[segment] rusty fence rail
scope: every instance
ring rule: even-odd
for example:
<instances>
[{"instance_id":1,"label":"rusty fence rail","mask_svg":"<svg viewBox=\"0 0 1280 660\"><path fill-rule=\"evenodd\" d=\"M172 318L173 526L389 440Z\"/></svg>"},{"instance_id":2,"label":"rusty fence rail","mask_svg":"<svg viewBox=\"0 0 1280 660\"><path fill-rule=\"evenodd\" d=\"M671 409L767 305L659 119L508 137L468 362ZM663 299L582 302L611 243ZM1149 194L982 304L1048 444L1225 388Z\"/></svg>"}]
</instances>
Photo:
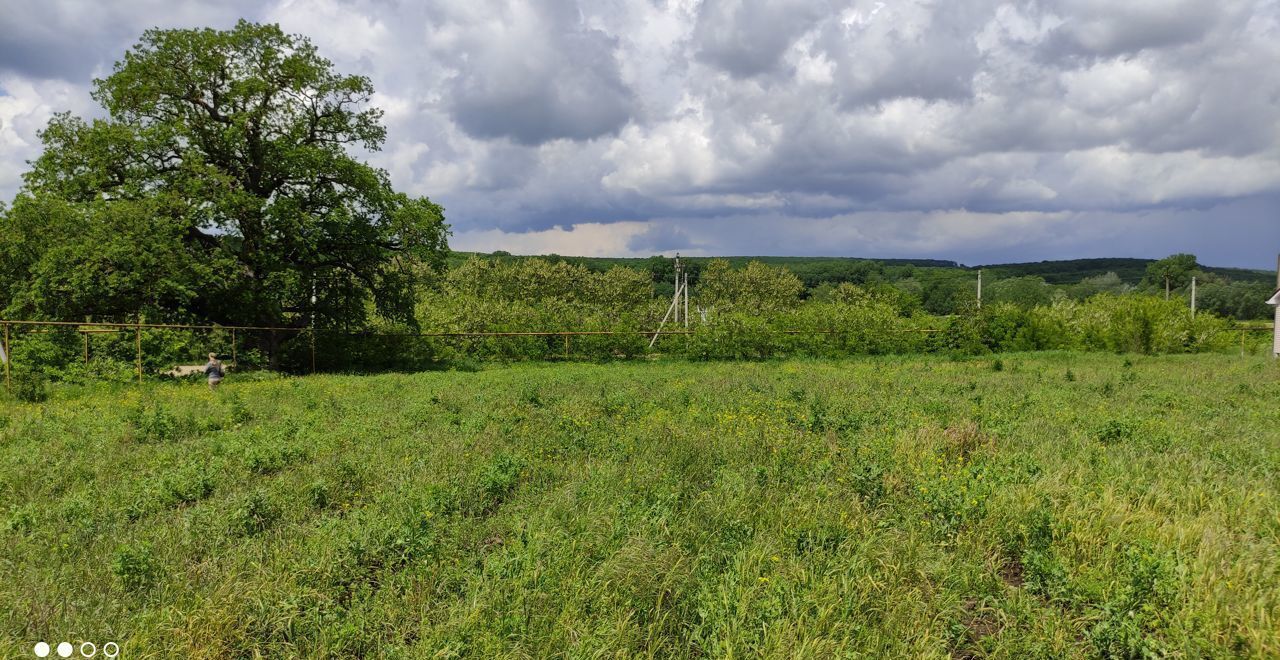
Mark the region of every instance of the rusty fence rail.
<instances>
[{"instance_id":1,"label":"rusty fence rail","mask_svg":"<svg viewBox=\"0 0 1280 660\"><path fill-rule=\"evenodd\" d=\"M202 324L176 324L132 322L13 320L0 319L0 324L3 328L3 349L6 390L11 390L11 371L12 355L10 333L11 326L58 328L73 328L84 337L84 358L88 362L89 348L88 337L92 334L106 334L132 331L135 335L135 368L138 381L143 382L143 356L141 334L143 330L227 331L231 333L232 363L236 362L237 332L270 332L309 333L311 371L315 373L315 335L320 334L354 337L441 338L485 338L564 337L566 345L566 358L569 353L569 342L571 337L636 335L645 336L691 336L696 332L690 329L658 330L467 331L375 332L292 326L265 326ZM830 329L822 330L773 329L765 331L771 334L796 335L834 335L861 332L862 329ZM1273 324L1236 324L1228 327L1229 331L1240 331L1243 352L1246 333L1274 330ZM905 328L892 331L896 333L938 333L946 330L935 328ZM54 332L49 330L31 330L31 334Z\"/></svg>"},{"instance_id":2,"label":"rusty fence rail","mask_svg":"<svg viewBox=\"0 0 1280 660\"><path fill-rule=\"evenodd\" d=\"M11 370L12 356L10 330L12 326L40 328L73 328L84 337L84 352L86 363L89 358L89 335L133 332L135 336L135 369L138 382L143 382L142 330L177 330L231 332L231 362L236 363L237 332L282 332L311 335L309 348L311 371L315 373L315 335L322 334L351 337L432 338L485 338L564 337L566 345L566 358L569 354L569 338L583 336L689 336L695 333L693 329L654 330L568 330L546 331L437 331L403 332L351 331L327 328L314 328L303 326L262 326L207 324L176 324L139 322L61 321L0 319L0 324L3 328L3 347L6 390L11 390ZM861 331L836 329L816 330L772 329L767 333L790 335L837 335ZM894 331L901 333L937 333L945 330L932 328L908 328ZM26 334L48 334L57 330L31 330Z\"/></svg>"}]
</instances>

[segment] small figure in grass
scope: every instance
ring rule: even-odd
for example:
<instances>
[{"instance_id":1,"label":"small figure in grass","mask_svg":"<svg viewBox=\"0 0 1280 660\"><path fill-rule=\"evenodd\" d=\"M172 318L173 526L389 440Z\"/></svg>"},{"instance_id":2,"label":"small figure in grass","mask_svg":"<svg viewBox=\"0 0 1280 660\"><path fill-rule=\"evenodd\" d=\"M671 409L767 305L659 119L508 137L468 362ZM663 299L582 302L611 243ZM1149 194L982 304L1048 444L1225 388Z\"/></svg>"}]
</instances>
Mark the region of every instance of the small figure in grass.
<instances>
[{"instance_id":1,"label":"small figure in grass","mask_svg":"<svg viewBox=\"0 0 1280 660\"><path fill-rule=\"evenodd\" d=\"M204 371L208 379L208 384L211 391L215 391L224 376L224 369L223 365L217 358L216 353L208 353L209 360L204 367Z\"/></svg>"}]
</instances>

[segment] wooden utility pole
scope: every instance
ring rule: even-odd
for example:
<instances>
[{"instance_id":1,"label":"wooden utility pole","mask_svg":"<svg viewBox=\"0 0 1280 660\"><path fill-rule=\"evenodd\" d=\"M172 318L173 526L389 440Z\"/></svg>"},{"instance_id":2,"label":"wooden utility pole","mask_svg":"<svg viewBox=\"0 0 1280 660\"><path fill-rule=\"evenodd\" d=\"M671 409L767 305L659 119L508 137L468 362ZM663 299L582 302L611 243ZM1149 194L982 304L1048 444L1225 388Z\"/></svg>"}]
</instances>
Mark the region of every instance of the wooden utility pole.
<instances>
[{"instance_id":1,"label":"wooden utility pole","mask_svg":"<svg viewBox=\"0 0 1280 660\"><path fill-rule=\"evenodd\" d=\"M683 275L684 305L684 324L687 329L689 326L689 319L688 312L689 302L688 279L688 274L686 271Z\"/></svg>"},{"instance_id":2,"label":"wooden utility pole","mask_svg":"<svg viewBox=\"0 0 1280 660\"><path fill-rule=\"evenodd\" d=\"M1191 317L1194 318L1196 314L1196 305L1197 283L1196 277L1193 276L1191 281L1190 300Z\"/></svg>"},{"instance_id":3,"label":"wooden utility pole","mask_svg":"<svg viewBox=\"0 0 1280 660\"><path fill-rule=\"evenodd\" d=\"M654 334L648 347L652 349L668 318L674 313L673 323L679 324L681 316L681 296L683 292L687 296L687 291L682 291L682 286L681 282L682 274L678 253L675 259L675 292L671 302L657 330ZM687 324L687 297L684 302L685 315Z\"/></svg>"},{"instance_id":4,"label":"wooden utility pole","mask_svg":"<svg viewBox=\"0 0 1280 660\"><path fill-rule=\"evenodd\" d=\"M682 289L681 285L682 269L678 254L676 255L675 262L675 313L673 322L678 325L681 321L681 303Z\"/></svg>"},{"instance_id":5,"label":"wooden utility pole","mask_svg":"<svg viewBox=\"0 0 1280 660\"><path fill-rule=\"evenodd\" d=\"M1167 274L1164 275L1165 287L1165 300L1169 300L1170 296L1170 276Z\"/></svg>"},{"instance_id":6,"label":"wooden utility pole","mask_svg":"<svg viewBox=\"0 0 1280 660\"><path fill-rule=\"evenodd\" d=\"M980 310L982 306L982 271L983 270L979 269L977 275L977 305Z\"/></svg>"}]
</instances>

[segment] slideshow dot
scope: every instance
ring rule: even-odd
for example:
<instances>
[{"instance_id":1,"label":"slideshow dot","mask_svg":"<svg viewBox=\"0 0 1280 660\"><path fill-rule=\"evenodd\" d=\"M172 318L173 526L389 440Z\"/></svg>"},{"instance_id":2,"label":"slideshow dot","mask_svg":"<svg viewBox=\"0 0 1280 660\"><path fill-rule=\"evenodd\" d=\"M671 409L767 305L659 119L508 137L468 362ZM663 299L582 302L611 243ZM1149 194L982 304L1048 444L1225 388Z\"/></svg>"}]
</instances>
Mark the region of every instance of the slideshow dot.
<instances>
[{"instance_id":1,"label":"slideshow dot","mask_svg":"<svg viewBox=\"0 0 1280 660\"><path fill-rule=\"evenodd\" d=\"M57 648L57 652L59 656L65 658L70 656L73 650L72 645L68 642L63 642L58 644Z\"/></svg>"},{"instance_id":2,"label":"slideshow dot","mask_svg":"<svg viewBox=\"0 0 1280 660\"><path fill-rule=\"evenodd\" d=\"M33 650L35 655L42 658L48 656L50 651L50 646L45 642L41 641L41 642L36 643Z\"/></svg>"}]
</instances>

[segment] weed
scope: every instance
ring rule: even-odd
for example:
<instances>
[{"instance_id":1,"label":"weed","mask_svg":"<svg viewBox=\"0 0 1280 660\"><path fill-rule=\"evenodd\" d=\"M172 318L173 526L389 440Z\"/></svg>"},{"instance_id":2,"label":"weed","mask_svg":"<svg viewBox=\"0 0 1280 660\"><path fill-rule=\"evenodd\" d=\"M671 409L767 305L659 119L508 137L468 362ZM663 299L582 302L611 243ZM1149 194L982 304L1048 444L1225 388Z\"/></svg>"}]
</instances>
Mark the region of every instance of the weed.
<instances>
[{"instance_id":1,"label":"weed","mask_svg":"<svg viewBox=\"0 0 1280 660\"><path fill-rule=\"evenodd\" d=\"M189 464L166 475L162 481L162 494L170 502L174 504L189 504L203 499L211 495L214 489L213 481L206 467L202 464Z\"/></svg>"},{"instance_id":2,"label":"weed","mask_svg":"<svg viewBox=\"0 0 1280 660\"><path fill-rule=\"evenodd\" d=\"M518 483L523 466L523 462L515 456L503 453L497 456L481 469L477 479L480 490L481 500L480 509L488 511L504 502L515 489Z\"/></svg>"},{"instance_id":3,"label":"weed","mask_svg":"<svg viewBox=\"0 0 1280 660\"><path fill-rule=\"evenodd\" d=\"M253 535L261 533L274 525L280 518L282 514L281 508L263 490L256 490L241 501L231 513L231 525L233 532L246 535Z\"/></svg>"},{"instance_id":4,"label":"weed","mask_svg":"<svg viewBox=\"0 0 1280 660\"><path fill-rule=\"evenodd\" d=\"M1106 422L1095 431L1093 435L1096 441L1104 445L1114 445L1131 440L1138 431L1138 424L1134 421L1122 419L1113 419Z\"/></svg>"},{"instance_id":5,"label":"weed","mask_svg":"<svg viewBox=\"0 0 1280 660\"><path fill-rule=\"evenodd\" d=\"M1114 595L1099 608L1100 620L1090 628L1088 636L1100 656L1111 658L1139 658L1168 656L1168 652L1159 635L1168 614L1168 608L1177 592L1175 561L1171 553L1157 550L1147 544L1136 544L1126 548L1121 570L1128 578Z\"/></svg>"},{"instance_id":6,"label":"weed","mask_svg":"<svg viewBox=\"0 0 1280 660\"><path fill-rule=\"evenodd\" d=\"M849 471L850 488L870 506L875 507L885 495L884 475L886 471L880 462L872 458L858 463Z\"/></svg>"},{"instance_id":7,"label":"weed","mask_svg":"<svg viewBox=\"0 0 1280 660\"><path fill-rule=\"evenodd\" d=\"M252 473L262 475L275 474L290 465L306 458L306 453L302 448L271 446L252 446L245 453L245 466Z\"/></svg>"},{"instance_id":8,"label":"weed","mask_svg":"<svg viewBox=\"0 0 1280 660\"><path fill-rule=\"evenodd\" d=\"M125 418L130 430L129 437L136 442L147 444L173 442L192 429L193 421L190 417L181 419L162 403L144 400L126 411Z\"/></svg>"},{"instance_id":9,"label":"weed","mask_svg":"<svg viewBox=\"0 0 1280 660\"><path fill-rule=\"evenodd\" d=\"M115 553L112 564L112 571L127 591L135 592L148 590L157 583L161 575L160 561L155 557L153 546L145 541L133 544L120 546Z\"/></svg>"},{"instance_id":10,"label":"weed","mask_svg":"<svg viewBox=\"0 0 1280 660\"><path fill-rule=\"evenodd\" d=\"M34 507L30 504L21 506L10 504L8 514L4 524L4 529L7 531L20 533L29 531L33 528L35 519L35 512Z\"/></svg>"},{"instance_id":11,"label":"weed","mask_svg":"<svg viewBox=\"0 0 1280 660\"><path fill-rule=\"evenodd\" d=\"M247 423L253 419L253 414L245 404L240 393L236 391L231 391L226 399L227 405L229 409L229 416L233 425L239 426Z\"/></svg>"},{"instance_id":12,"label":"weed","mask_svg":"<svg viewBox=\"0 0 1280 660\"><path fill-rule=\"evenodd\" d=\"M805 555L817 552L834 552L847 537L846 531L835 525L821 525L798 530L794 534L794 544L795 552L800 555Z\"/></svg>"}]
</instances>

